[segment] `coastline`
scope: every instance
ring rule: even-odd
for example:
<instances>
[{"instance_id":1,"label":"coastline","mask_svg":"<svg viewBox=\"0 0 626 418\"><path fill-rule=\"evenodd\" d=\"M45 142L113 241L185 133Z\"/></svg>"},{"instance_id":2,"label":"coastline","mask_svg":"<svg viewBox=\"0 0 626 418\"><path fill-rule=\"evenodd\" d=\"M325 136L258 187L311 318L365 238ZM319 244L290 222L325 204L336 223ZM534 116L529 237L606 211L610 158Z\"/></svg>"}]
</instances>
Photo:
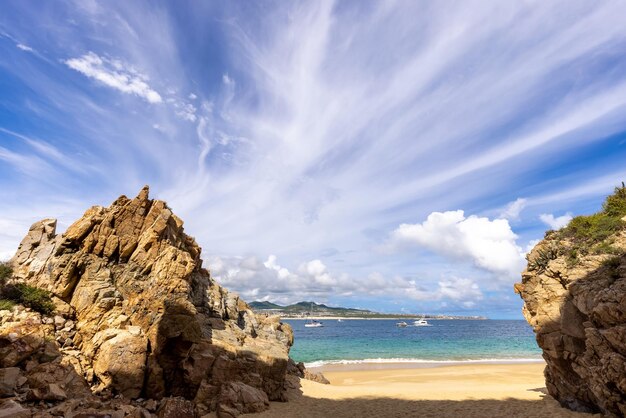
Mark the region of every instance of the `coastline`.
<instances>
[{"instance_id":1,"label":"coastline","mask_svg":"<svg viewBox=\"0 0 626 418\"><path fill-rule=\"evenodd\" d=\"M460 364L429 368L409 368L369 370L353 370L349 368L324 373L331 383L326 385L291 376L288 403L273 402L269 410L259 414L245 416L264 418L275 418L293 416L302 418L331 416L335 418L373 416L396 417L421 416L426 417L452 417L461 416L470 418L525 417L584 418L601 416L575 412L561 407L546 391L543 373L544 363L529 364Z\"/></svg>"},{"instance_id":2,"label":"coastline","mask_svg":"<svg viewBox=\"0 0 626 418\"><path fill-rule=\"evenodd\" d=\"M299 321L316 320L322 321L327 320L377 320L418 320L423 317L419 315L400 316L394 317L378 317L374 316L364 317L328 316L308 316L304 317L300 316L294 317L279 315L281 320L297 320ZM425 317L429 321L453 321L457 320L478 321L486 321L491 320L488 318L472 318L468 317L458 318L439 318Z\"/></svg>"},{"instance_id":3,"label":"coastline","mask_svg":"<svg viewBox=\"0 0 626 418\"><path fill-rule=\"evenodd\" d=\"M356 371L387 370L418 369L460 366L485 365L521 365L540 364L545 366L545 360L542 358L512 358L510 359L479 359L457 360L433 360L411 359L374 359L352 360L334 360L305 363L305 367L311 371L324 373L333 372Z\"/></svg>"}]
</instances>

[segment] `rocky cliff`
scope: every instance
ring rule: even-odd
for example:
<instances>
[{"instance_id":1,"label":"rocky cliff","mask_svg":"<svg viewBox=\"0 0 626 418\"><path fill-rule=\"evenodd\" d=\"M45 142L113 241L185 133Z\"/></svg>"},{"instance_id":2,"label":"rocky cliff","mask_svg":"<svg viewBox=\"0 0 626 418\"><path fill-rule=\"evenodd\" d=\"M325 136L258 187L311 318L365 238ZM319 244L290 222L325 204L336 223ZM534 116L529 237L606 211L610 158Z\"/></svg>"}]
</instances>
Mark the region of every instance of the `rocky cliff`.
<instances>
[{"instance_id":1,"label":"rocky cliff","mask_svg":"<svg viewBox=\"0 0 626 418\"><path fill-rule=\"evenodd\" d=\"M594 215L576 218L560 231L549 231L544 239L527 255L528 265L522 276L522 282L514 286L524 301L523 314L533 327L547 365L545 373L548 392L564 406L577 411L601 412L608 416L626 417L626 215L626 188L622 187L607 199L602 211Z\"/></svg>"},{"instance_id":2,"label":"rocky cliff","mask_svg":"<svg viewBox=\"0 0 626 418\"><path fill-rule=\"evenodd\" d=\"M255 315L243 300L219 286L202 266L201 251L195 240L184 233L182 221L162 201L149 199L147 186L133 200L122 195L108 208L93 206L63 234L56 234L56 220L48 219L34 223L11 262L17 280L48 290L54 295L57 314L53 319L20 309L0 314L0 367L18 376L12 384L24 387L24 396L33 399L55 399L79 397L86 393L105 394L131 399L169 399L190 400L195 413L217 410L220 416L234 416L267 408L270 400L284 400L285 378L289 349L293 340L291 329L276 317ZM42 377L33 382L31 370L42 368ZM50 377L56 369L58 381Z\"/></svg>"}]
</instances>

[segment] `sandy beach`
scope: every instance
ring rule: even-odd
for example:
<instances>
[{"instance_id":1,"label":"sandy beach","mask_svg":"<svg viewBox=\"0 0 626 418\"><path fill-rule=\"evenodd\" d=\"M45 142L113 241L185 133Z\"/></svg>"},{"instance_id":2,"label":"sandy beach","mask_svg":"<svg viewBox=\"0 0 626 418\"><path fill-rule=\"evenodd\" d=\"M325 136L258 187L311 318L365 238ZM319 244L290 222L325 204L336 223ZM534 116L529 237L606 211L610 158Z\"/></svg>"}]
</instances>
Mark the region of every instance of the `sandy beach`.
<instances>
[{"instance_id":1,"label":"sandy beach","mask_svg":"<svg viewBox=\"0 0 626 418\"><path fill-rule=\"evenodd\" d=\"M251 416L268 418L303 417L448 417L525 417L582 418L601 415L576 413L560 407L558 403L546 394L543 373L543 363L529 364L483 364L459 365L424 368L404 368L400 365L389 365L383 369L355 370L351 368L340 369L335 366L332 371L323 371L332 384L325 385L310 381L292 379L293 387L289 391L289 403L272 402L271 409L263 413Z\"/></svg>"}]
</instances>

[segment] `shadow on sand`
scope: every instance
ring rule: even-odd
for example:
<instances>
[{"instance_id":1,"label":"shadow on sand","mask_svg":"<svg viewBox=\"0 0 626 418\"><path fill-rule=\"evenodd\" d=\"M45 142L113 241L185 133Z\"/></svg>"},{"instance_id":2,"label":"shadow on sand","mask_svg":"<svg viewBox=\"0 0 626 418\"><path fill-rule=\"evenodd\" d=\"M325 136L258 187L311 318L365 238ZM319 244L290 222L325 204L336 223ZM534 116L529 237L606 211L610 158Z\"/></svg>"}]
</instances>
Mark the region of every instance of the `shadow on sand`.
<instances>
[{"instance_id":1,"label":"shadow on sand","mask_svg":"<svg viewBox=\"0 0 626 418\"><path fill-rule=\"evenodd\" d=\"M372 396L343 399L314 398L303 394L300 384L296 383L297 387L288 390L289 401L285 403L272 403L270 410L260 414L250 414L245 417L269 418L282 417L315 418L329 417L334 418L358 418L369 417L392 418L409 417L432 418L452 417L469 418L586 418L594 415L576 412L563 408L550 396L542 394L540 400L524 400L511 398L502 400L481 399L477 400L411 400ZM528 390L545 393L546 388L536 388ZM327 387L332 391L332 387Z\"/></svg>"}]
</instances>

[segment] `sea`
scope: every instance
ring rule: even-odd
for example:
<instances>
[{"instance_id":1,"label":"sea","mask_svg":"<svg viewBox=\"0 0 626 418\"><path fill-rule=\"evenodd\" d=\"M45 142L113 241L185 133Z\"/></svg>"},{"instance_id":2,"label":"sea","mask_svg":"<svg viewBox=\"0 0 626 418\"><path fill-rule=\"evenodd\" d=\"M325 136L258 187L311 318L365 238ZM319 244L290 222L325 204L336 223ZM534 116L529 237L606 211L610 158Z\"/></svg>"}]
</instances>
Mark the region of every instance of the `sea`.
<instances>
[{"instance_id":1,"label":"sea","mask_svg":"<svg viewBox=\"0 0 626 418\"><path fill-rule=\"evenodd\" d=\"M316 328L306 328L304 320L285 319L293 328L295 341L289 355L297 362L303 362L308 367L319 367L336 364L412 363L423 366L452 363L489 363L542 362L541 351L538 347L531 327L524 320L427 320L431 326L421 327L410 326L402 328L395 326L398 320L376 319L361 320L355 319L345 319L341 322L328 319L322 321L324 326ZM411 326L413 321L405 320Z\"/></svg>"}]
</instances>

